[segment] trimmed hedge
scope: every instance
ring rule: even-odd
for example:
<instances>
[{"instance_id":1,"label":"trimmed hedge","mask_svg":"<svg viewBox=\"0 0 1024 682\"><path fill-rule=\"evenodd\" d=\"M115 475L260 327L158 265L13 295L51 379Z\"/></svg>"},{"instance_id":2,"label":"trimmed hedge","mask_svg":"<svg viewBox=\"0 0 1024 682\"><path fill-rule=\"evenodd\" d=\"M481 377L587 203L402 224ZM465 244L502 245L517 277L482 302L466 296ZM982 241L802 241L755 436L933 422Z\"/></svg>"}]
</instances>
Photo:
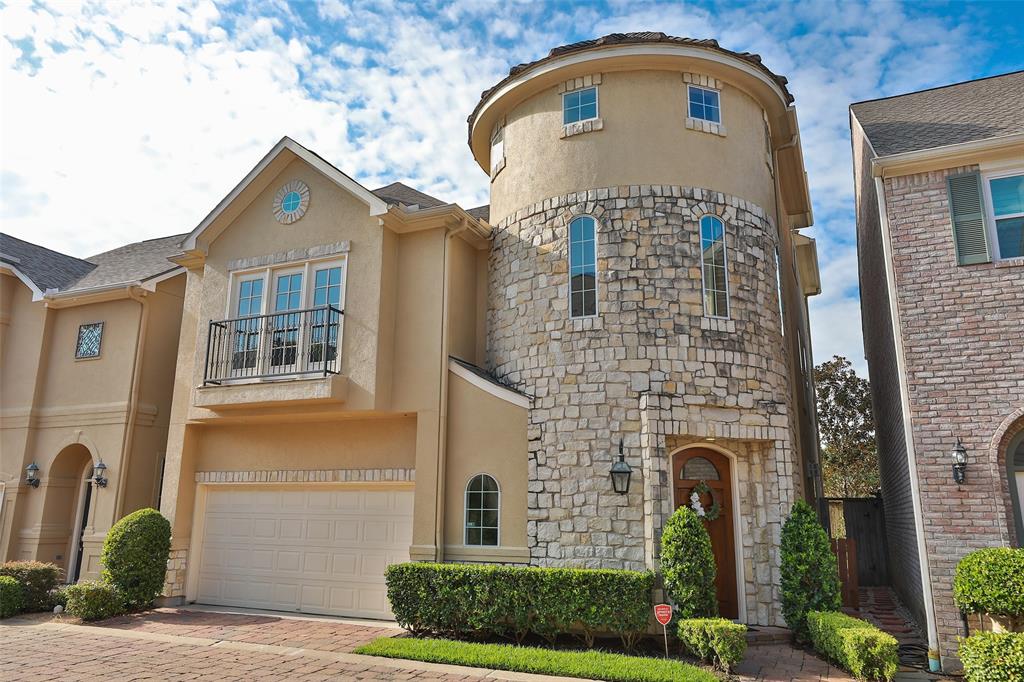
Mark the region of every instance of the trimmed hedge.
<instances>
[{"instance_id":1,"label":"trimmed hedge","mask_svg":"<svg viewBox=\"0 0 1024 682\"><path fill-rule=\"evenodd\" d=\"M812 508L801 499L793 507L791 514L784 524L781 535L781 606L784 619L799 641L808 640L807 614L812 611L837 611L841 605L837 558L831 549L828 537Z\"/></svg>"},{"instance_id":2,"label":"trimmed hedge","mask_svg":"<svg viewBox=\"0 0 1024 682\"><path fill-rule=\"evenodd\" d=\"M838 612L813 611L807 614L807 621L811 642L817 651L840 665L860 679L892 680L898 669L898 643L896 639L867 622Z\"/></svg>"},{"instance_id":3,"label":"trimmed hedge","mask_svg":"<svg viewBox=\"0 0 1024 682\"><path fill-rule=\"evenodd\" d=\"M616 570L520 567L485 565L417 563L389 565L385 573L388 595L397 623L417 635L430 633L451 637L513 637L520 642L531 633L552 641L558 636L575 631L581 633L589 647L598 634L618 635L627 647L633 646L649 625L654 573Z\"/></svg>"},{"instance_id":4,"label":"trimmed hedge","mask_svg":"<svg viewBox=\"0 0 1024 682\"><path fill-rule=\"evenodd\" d=\"M996 633L986 632L973 635L960 641L959 655L968 682L1010 682L1024 680L1024 633Z\"/></svg>"},{"instance_id":5,"label":"trimmed hedge","mask_svg":"<svg viewBox=\"0 0 1024 682\"><path fill-rule=\"evenodd\" d=\"M104 566L103 579L119 589L130 606L147 606L161 593L164 584L171 539L171 525L156 509L147 508L136 511L120 519L107 534L102 551L101 560Z\"/></svg>"},{"instance_id":6,"label":"trimmed hedge","mask_svg":"<svg viewBox=\"0 0 1024 682\"><path fill-rule=\"evenodd\" d=\"M733 666L741 661L745 653L747 645L746 637L747 626L722 618L702 618L698 619L683 619L678 622L677 635L685 650L689 653L728 672Z\"/></svg>"},{"instance_id":7,"label":"trimmed hedge","mask_svg":"<svg viewBox=\"0 0 1024 682\"><path fill-rule=\"evenodd\" d=\"M86 621L101 620L122 614L126 611L126 601L124 596L117 587L104 582L94 581L85 581L69 586L65 589L67 613Z\"/></svg>"},{"instance_id":8,"label":"trimmed hedge","mask_svg":"<svg viewBox=\"0 0 1024 682\"><path fill-rule=\"evenodd\" d=\"M954 601L961 610L968 613L983 613L991 615L1013 627L1015 623L1024 625L1024 548L1013 549L1003 547L978 550L967 555L958 563L953 584Z\"/></svg>"},{"instance_id":9,"label":"trimmed hedge","mask_svg":"<svg viewBox=\"0 0 1024 682\"><path fill-rule=\"evenodd\" d=\"M32 612L50 610L52 606L49 595L50 591L57 587L62 577L62 570L54 564L35 561L11 561L0 566L0 576L8 576L15 579L24 587L24 610Z\"/></svg>"},{"instance_id":10,"label":"trimmed hedge","mask_svg":"<svg viewBox=\"0 0 1024 682\"><path fill-rule=\"evenodd\" d=\"M24 604L24 588L17 580L9 576L0 576L0 618L7 618L16 615L21 612Z\"/></svg>"},{"instance_id":11,"label":"trimmed hedge","mask_svg":"<svg viewBox=\"0 0 1024 682\"><path fill-rule=\"evenodd\" d=\"M716 616L718 612L715 580L717 570L709 535L701 518L689 507L684 506L677 509L667 521L661 539L661 566L666 591L675 605L675 613L681 618L700 618Z\"/></svg>"}]
</instances>

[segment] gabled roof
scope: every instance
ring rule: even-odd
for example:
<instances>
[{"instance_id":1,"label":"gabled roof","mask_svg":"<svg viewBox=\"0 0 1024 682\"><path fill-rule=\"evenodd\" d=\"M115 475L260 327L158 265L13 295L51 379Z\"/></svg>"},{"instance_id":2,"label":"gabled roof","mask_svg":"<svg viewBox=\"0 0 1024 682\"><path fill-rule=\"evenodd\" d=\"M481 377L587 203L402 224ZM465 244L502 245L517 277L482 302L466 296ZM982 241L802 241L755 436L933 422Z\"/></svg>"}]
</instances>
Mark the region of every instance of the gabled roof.
<instances>
[{"instance_id":1,"label":"gabled roof","mask_svg":"<svg viewBox=\"0 0 1024 682\"><path fill-rule=\"evenodd\" d=\"M878 157L937 148L1024 133L1024 70L1011 73L890 97L851 104L850 109L864 131Z\"/></svg>"},{"instance_id":2,"label":"gabled roof","mask_svg":"<svg viewBox=\"0 0 1024 682\"><path fill-rule=\"evenodd\" d=\"M58 296L71 293L82 293L115 286L139 284L181 269L166 259L178 252L182 234L134 243L83 259L69 256L5 234L0 234L0 263L15 272L33 291L35 300L40 300L45 295Z\"/></svg>"},{"instance_id":3,"label":"gabled roof","mask_svg":"<svg viewBox=\"0 0 1024 682\"><path fill-rule=\"evenodd\" d=\"M32 286L40 295L50 289L61 289L69 286L95 269L96 265L85 260L70 256L17 238L0 232L0 261L30 281Z\"/></svg>"},{"instance_id":4,"label":"gabled roof","mask_svg":"<svg viewBox=\"0 0 1024 682\"><path fill-rule=\"evenodd\" d=\"M371 191L389 204L407 206L417 206L421 208L431 208L446 205L446 202L424 193L400 182L395 182Z\"/></svg>"},{"instance_id":5,"label":"gabled roof","mask_svg":"<svg viewBox=\"0 0 1024 682\"><path fill-rule=\"evenodd\" d=\"M265 171L284 155L301 159L317 170L340 187L346 190L369 206L370 215L380 215L387 212L387 203L323 158L285 135L256 165L217 205L196 228L191 231L182 242L181 246L186 252L196 249L198 239L228 208Z\"/></svg>"}]
</instances>

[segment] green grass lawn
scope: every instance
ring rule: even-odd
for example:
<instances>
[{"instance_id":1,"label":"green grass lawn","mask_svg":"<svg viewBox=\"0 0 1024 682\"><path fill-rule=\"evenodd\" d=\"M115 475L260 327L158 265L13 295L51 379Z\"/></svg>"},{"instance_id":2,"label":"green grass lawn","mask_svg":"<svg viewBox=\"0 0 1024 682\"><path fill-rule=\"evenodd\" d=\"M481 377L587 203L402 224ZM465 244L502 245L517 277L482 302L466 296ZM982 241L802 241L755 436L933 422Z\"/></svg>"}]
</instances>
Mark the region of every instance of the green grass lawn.
<instances>
[{"instance_id":1,"label":"green grass lawn","mask_svg":"<svg viewBox=\"0 0 1024 682\"><path fill-rule=\"evenodd\" d=\"M676 660L632 656L594 651L570 651L499 644L487 644L435 639L398 638L384 637L356 649L355 653L368 655L511 671L605 680L613 682L718 682L718 677L704 670Z\"/></svg>"}]
</instances>

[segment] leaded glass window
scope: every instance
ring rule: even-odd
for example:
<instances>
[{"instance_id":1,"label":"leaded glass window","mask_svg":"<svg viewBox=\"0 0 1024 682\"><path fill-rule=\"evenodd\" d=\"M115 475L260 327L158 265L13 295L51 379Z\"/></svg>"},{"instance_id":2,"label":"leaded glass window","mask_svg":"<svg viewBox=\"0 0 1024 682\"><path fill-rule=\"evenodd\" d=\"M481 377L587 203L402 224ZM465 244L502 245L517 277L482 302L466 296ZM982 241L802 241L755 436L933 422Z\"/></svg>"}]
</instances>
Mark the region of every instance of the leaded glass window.
<instances>
[{"instance_id":1,"label":"leaded glass window","mask_svg":"<svg viewBox=\"0 0 1024 682\"><path fill-rule=\"evenodd\" d=\"M103 322L80 325L78 334L75 359L82 359L99 357L101 346Z\"/></svg>"}]
</instances>

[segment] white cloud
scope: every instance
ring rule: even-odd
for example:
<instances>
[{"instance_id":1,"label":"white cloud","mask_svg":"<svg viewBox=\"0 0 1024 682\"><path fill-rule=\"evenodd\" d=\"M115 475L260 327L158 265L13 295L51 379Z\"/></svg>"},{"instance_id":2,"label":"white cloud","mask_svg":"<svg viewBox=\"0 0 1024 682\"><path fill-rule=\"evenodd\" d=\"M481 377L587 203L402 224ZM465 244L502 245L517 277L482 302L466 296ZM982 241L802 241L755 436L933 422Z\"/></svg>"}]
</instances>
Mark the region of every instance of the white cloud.
<instances>
[{"instance_id":1,"label":"white cloud","mask_svg":"<svg viewBox=\"0 0 1024 682\"><path fill-rule=\"evenodd\" d=\"M817 224L810 233L818 239L824 294L811 302L814 350L819 361L837 352L862 363L856 281L847 107L849 102L974 77L978 55L988 48L969 24L929 18L895 4L840 2L705 8L682 4L545 5L540 3L461 0L430 6L430 18L417 3L322 0L317 4L250 3L240 15L206 0L169 5L94 2L45 5L13 3L0 8L0 174L3 230L75 255L86 255L129 241L188 231L283 134L292 135L371 187L398 179L467 206L486 202L487 181L467 150L465 119L483 90L501 78L510 65L542 56L553 46L615 31L654 30L695 37L717 37L724 47L761 53L770 69L786 74L796 96Z\"/></svg>"}]
</instances>

